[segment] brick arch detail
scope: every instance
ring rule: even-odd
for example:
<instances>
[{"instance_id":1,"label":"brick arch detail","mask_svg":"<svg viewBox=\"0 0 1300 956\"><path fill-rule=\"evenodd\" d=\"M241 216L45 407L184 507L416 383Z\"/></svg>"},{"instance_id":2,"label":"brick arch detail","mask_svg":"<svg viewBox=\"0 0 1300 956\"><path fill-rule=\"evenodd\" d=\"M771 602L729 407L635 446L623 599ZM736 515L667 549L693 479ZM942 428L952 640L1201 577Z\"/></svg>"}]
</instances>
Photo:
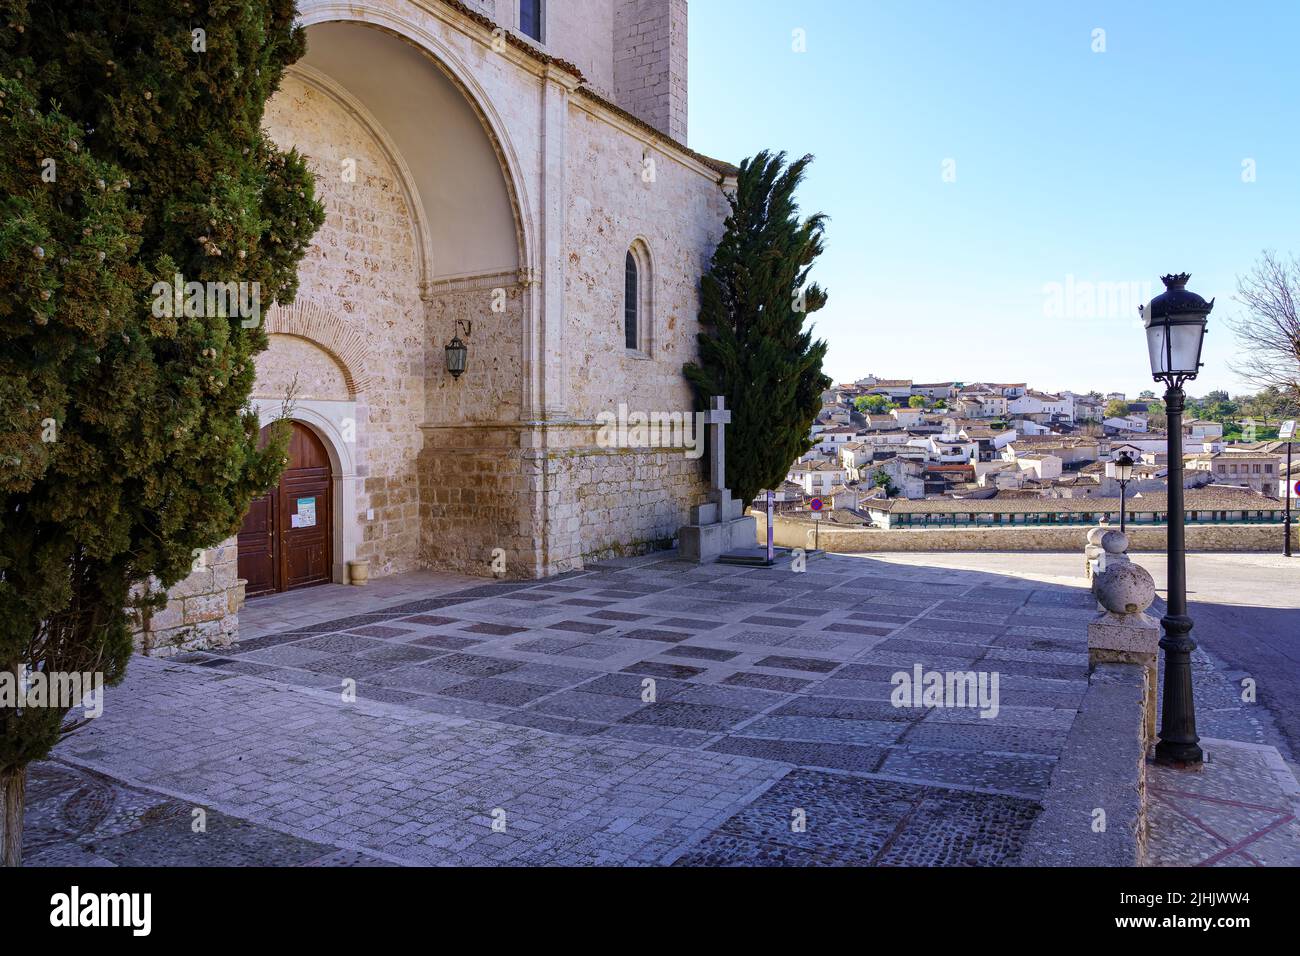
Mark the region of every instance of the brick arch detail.
<instances>
[{"instance_id":1,"label":"brick arch detail","mask_svg":"<svg viewBox=\"0 0 1300 956\"><path fill-rule=\"evenodd\" d=\"M318 302L300 297L287 306L277 304L268 312L264 329L267 334L283 334L297 336L311 341L329 353L341 367L350 398L354 399L371 386L370 370L372 366L369 349L363 334L343 321L337 314Z\"/></svg>"}]
</instances>

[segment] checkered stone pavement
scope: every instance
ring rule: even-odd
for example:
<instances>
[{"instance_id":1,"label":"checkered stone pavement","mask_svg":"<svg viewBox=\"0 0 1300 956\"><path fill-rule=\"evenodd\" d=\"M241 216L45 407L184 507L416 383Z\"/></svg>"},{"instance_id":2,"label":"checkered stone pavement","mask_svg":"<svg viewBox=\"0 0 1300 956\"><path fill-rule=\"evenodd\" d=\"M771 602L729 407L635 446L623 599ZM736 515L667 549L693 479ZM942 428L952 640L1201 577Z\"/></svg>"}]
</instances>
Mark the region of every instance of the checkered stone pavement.
<instances>
[{"instance_id":1,"label":"checkered stone pavement","mask_svg":"<svg viewBox=\"0 0 1300 956\"><path fill-rule=\"evenodd\" d=\"M165 661L135 659L125 684L109 691L106 714L59 746L58 758L296 836L397 863L540 864L593 863L1002 863L1014 860L1086 686L1086 622L1096 611L1087 590L969 571L903 566L838 554L811 562L806 570L696 566L660 556L610 562L547 582L488 583L373 607L357 588L345 617L259 631L232 648ZM892 674L922 670L997 672L1001 709L990 719L973 709L897 708L890 703ZM787 833L791 800L811 809L807 831ZM872 826L888 826L893 838L877 846Z\"/></svg>"}]
</instances>

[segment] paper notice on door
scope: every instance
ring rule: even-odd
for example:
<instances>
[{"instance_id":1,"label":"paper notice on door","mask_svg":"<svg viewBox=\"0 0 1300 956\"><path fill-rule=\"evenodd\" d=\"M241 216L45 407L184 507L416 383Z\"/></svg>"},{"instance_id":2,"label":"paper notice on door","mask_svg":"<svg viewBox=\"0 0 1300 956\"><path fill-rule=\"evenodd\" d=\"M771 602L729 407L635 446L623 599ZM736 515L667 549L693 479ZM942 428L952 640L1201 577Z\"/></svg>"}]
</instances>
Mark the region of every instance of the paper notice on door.
<instances>
[{"instance_id":1,"label":"paper notice on door","mask_svg":"<svg viewBox=\"0 0 1300 956\"><path fill-rule=\"evenodd\" d=\"M297 528L315 527L316 523L316 497L297 498L297 514L291 516L291 526Z\"/></svg>"}]
</instances>

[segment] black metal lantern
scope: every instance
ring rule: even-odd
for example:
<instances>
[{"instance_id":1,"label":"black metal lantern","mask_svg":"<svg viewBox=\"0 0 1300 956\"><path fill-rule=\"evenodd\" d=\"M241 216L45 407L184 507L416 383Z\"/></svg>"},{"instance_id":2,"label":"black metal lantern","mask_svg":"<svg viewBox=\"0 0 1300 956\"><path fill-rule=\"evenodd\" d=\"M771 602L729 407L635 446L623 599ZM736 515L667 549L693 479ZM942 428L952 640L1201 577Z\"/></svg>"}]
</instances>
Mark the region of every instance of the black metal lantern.
<instances>
[{"instance_id":1,"label":"black metal lantern","mask_svg":"<svg viewBox=\"0 0 1300 956\"><path fill-rule=\"evenodd\" d=\"M1152 299L1148 306L1138 306L1145 323L1151 368L1154 379L1173 386L1195 378L1201 365L1200 356L1208 315L1214 306L1214 299L1207 303L1203 298L1185 288L1190 273L1162 275L1166 291Z\"/></svg>"},{"instance_id":2,"label":"black metal lantern","mask_svg":"<svg viewBox=\"0 0 1300 956\"><path fill-rule=\"evenodd\" d=\"M460 338L458 334L454 334L452 339L445 347L447 369L454 378L458 378L465 371L468 351L467 344ZM457 331L463 325L467 338L470 334L471 326L470 321L457 319L456 324Z\"/></svg>"},{"instance_id":3,"label":"black metal lantern","mask_svg":"<svg viewBox=\"0 0 1300 956\"><path fill-rule=\"evenodd\" d=\"M1107 470L1108 476L1115 478L1120 486L1121 507L1120 516L1120 532L1126 532L1126 487L1132 476L1135 464L1134 460L1127 451L1123 451L1111 462L1107 463Z\"/></svg>"},{"instance_id":4,"label":"black metal lantern","mask_svg":"<svg viewBox=\"0 0 1300 956\"><path fill-rule=\"evenodd\" d=\"M1124 483L1131 479L1135 463L1134 459L1131 457L1127 451L1123 451L1112 463L1112 473L1115 478Z\"/></svg>"}]
</instances>

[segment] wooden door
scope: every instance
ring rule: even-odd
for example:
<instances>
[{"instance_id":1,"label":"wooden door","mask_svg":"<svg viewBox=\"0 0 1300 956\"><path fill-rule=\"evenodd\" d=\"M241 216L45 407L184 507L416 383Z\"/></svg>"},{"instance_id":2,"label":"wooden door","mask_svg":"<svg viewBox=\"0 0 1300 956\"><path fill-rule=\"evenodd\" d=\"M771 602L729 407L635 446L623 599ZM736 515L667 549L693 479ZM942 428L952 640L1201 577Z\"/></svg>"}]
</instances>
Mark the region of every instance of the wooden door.
<instances>
[{"instance_id":1,"label":"wooden door","mask_svg":"<svg viewBox=\"0 0 1300 956\"><path fill-rule=\"evenodd\" d=\"M329 459L322 442L311 430L295 422L289 448L289 465L282 474L279 485L278 529L281 582L280 591L329 582L331 569L330 498L331 471Z\"/></svg>"},{"instance_id":2,"label":"wooden door","mask_svg":"<svg viewBox=\"0 0 1300 956\"><path fill-rule=\"evenodd\" d=\"M328 455L321 440L308 428L294 421L288 451L288 463L276 487L251 504L238 537L238 574L248 582L246 593L250 596L325 583L331 580L332 558L332 474Z\"/></svg>"},{"instance_id":3,"label":"wooden door","mask_svg":"<svg viewBox=\"0 0 1300 956\"><path fill-rule=\"evenodd\" d=\"M246 595L250 597L278 590L275 548L275 515L277 492L274 488L269 494L255 500L251 503L238 536L237 555L238 576L246 580Z\"/></svg>"}]
</instances>

